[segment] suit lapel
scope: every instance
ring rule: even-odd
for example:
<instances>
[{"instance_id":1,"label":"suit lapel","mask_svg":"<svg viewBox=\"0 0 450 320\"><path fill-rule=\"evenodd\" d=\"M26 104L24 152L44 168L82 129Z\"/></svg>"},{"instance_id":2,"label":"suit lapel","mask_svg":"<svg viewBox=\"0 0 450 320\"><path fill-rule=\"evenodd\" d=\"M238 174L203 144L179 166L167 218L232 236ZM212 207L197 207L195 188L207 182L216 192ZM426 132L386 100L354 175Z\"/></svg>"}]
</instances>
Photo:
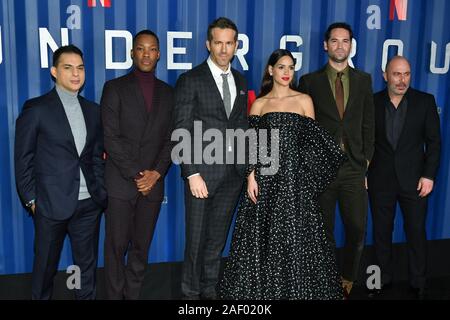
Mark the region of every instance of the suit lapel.
<instances>
[{"instance_id":1,"label":"suit lapel","mask_svg":"<svg viewBox=\"0 0 450 320\"><path fill-rule=\"evenodd\" d=\"M57 89L53 89L52 99L54 99L53 103L55 104L55 111L57 118L60 122L55 125L60 125L62 126L62 130L61 134L65 136L71 143L71 147L73 152L78 156L78 151L77 153L75 142L71 128L63 105L56 90Z\"/></svg>"},{"instance_id":2,"label":"suit lapel","mask_svg":"<svg viewBox=\"0 0 450 320\"><path fill-rule=\"evenodd\" d=\"M155 78L154 86L153 91L152 104L150 113L146 112L147 118L147 122L145 128L143 132L143 137L147 132L147 131L151 130L155 121L158 117L158 113L160 108L161 94L160 84L158 80L158 79Z\"/></svg>"},{"instance_id":3,"label":"suit lapel","mask_svg":"<svg viewBox=\"0 0 450 320\"><path fill-rule=\"evenodd\" d=\"M80 156L84 155L83 154L87 149L88 145L95 134L93 131L95 130L95 124L92 123L93 119L89 115L89 107L85 100L79 97L78 96L78 100L80 104L82 110L85 123L86 131L86 139L85 144L81 153Z\"/></svg>"},{"instance_id":4,"label":"suit lapel","mask_svg":"<svg viewBox=\"0 0 450 320\"><path fill-rule=\"evenodd\" d=\"M318 87L324 88L325 92L326 98L329 102L328 105L330 105L332 110L331 111L332 115L333 114L334 118L340 120L340 116L337 107L336 103L330 84L327 73L326 72L326 65L321 71L319 75L319 85Z\"/></svg>"},{"instance_id":5,"label":"suit lapel","mask_svg":"<svg viewBox=\"0 0 450 320\"><path fill-rule=\"evenodd\" d=\"M214 104L219 110L222 114L225 119L228 119L226 113L225 108L222 97L216 83L212 73L206 61L204 63L204 71L206 76L205 78L208 83L208 87L210 87L214 88L213 91L216 99L216 103ZM236 82L236 77L235 80ZM231 114L230 117L231 119Z\"/></svg>"},{"instance_id":6,"label":"suit lapel","mask_svg":"<svg viewBox=\"0 0 450 320\"><path fill-rule=\"evenodd\" d=\"M358 90L359 85L358 81L357 76L354 71L350 66L349 69L349 94L347 104L345 108L344 114L344 118L349 109L351 109L354 103L355 97Z\"/></svg>"},{"instance_id":7,"label":"suit lapel","mask_svg":"<svg viewBox=\"0 0 450 320\"><path fill-rule=\"evenodd\" d=\"M242 106L240 104L241 96L241 92L244 92L241 84L240 79L237 73L238 72L233 69L231 69L232 74L235 82L236 88L236 96L231 113L229 119L233 118L236 114L239 114L240 110L238 109Z\"/></svg>"},{"instance_id":8,"label":"suit lapel","mask_svg":"<svg viewBox=\"0 0 450 320\"><path fill-rule=\"evenodd\" d=\"M412 103L413 99L410 95L409 89L406 95L407 100L408 98L408 103L406 111L406 115L405 119L399 138L397 145L397 149L405 143L401 142L407 137L407 130L411 121L412 117L412 113L414 112L413 108L414 108ZM390 97L386 88L383 94L383 104L379 112L380 116L380 119L378 119L382 125L381 124L380 130L382 130L383 136L387 144L394 153L395 151L387 138L386 127L386 106L390 101Z\"/></svg>"},{"instance_id":9,"label":"suit lapel","mask_svg":"<svg viewBox=\"0 0 450 320\"><path fill-rule=\"evenodd\" d=\"M402 142L407 136L407 130L412 120L412 114L414 111L414 104L413 106L414 99L411 95L411 89L409 88L405 95L407 100L407 104L405 120L400 134L397 146L401 146L405 144Z\"/></svg>"},{"instance_id":10,"label":"suit lapel","mask_svg":"<svg viewBox=\"0 0 450 320\"><path fill-rule=\"evenodd\" d=\"M141 117L141 119L145 119L146 122L148 115L148 114L146 110L146 106L143 94L137 78L136 77L133 73L130 73L129 76L129 92L134 95L136 103L136 108L138 113Z\"/></svg>"}]
</instances>

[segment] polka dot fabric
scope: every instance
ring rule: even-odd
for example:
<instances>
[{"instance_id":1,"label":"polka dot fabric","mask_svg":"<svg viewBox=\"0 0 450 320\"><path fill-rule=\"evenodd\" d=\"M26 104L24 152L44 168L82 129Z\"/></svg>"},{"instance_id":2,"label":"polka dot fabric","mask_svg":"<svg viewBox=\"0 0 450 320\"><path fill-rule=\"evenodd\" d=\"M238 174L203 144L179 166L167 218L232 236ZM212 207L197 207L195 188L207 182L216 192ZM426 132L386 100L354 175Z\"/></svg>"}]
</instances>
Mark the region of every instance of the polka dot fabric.
<instances>
[{"instance_id":1,"label":"polka dot fabric","mask_svg":"<svg viewBox=\"0 0 450 320\"><path fill-rule=\"evenodd\" d=\"M249 167L254 170L259 189L258 201L255 205L245 192L240 202L229 256L219 288L219 293L222 299L256 300L289 299L342 299L343 293L334 255L334 249L327 243L320 209L317 198L335 178L338 170L345 157L330 135L313 120L295 113L283 112L270 112L262 116L249 116L250 126L257 129L279 130L279 170L273 175L262 175L260 169L265 165L259 164ZM270 155L271 150L269 142L268 150Z\"/></svg>"}]
</instances>

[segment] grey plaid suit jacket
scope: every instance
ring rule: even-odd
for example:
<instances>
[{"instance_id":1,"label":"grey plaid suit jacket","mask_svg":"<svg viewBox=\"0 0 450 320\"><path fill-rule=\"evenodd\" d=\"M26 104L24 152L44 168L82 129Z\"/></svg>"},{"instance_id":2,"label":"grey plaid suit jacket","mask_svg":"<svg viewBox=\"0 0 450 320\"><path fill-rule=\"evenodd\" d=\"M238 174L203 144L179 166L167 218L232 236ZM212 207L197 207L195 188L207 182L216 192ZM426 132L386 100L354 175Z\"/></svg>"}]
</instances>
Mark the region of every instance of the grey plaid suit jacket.
<instances>
[{"instance_id":1,"label":"grey plaid suit jacket","mask_svg":"<svg viewBox=\"0 0 450 320\"><path fill-rule=\"evenodd\" d=\"M202 149L202 153L212 141L203 141L202 137L194 136L194 121L200 121L202 128L202 135L208 129L216 129L220 131L223 137L223 152L225 155L226 147L226 129L241 129L245 130L248 128L247 113L247 84L245 78L236 69L230 68L236 84L237 95L229 119L227 117L224 105L221 96L208 65L206 61L196 67L180 76L177 82L175 90L174 128L177 129L183 128L189 131L191 135L191 163L181 163L182 175L183 179L195 173L200 173L204 180L217 179L222 178L226 173L226 164L222 164L218 163L208 164L202 159L201 163L194 162L194 140L201 143ZM245 164L238 164L234 161L237 172L243 176L245 172Z\"/></svg>"}]
</instances>

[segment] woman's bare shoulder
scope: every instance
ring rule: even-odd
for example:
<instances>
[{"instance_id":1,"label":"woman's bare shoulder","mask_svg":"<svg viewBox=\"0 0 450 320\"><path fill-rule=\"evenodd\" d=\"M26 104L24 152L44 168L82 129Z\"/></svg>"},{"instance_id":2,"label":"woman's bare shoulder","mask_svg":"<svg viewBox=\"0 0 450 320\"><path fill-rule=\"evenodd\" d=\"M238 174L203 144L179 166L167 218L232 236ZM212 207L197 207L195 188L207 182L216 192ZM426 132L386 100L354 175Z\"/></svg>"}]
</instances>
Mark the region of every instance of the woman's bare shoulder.
<instances>
[{"instance_id":1,"label":"woman's bare shoulder","mask_svg":"<svg viewBox=\"0 0 450 320\"><path fill-rule=\"evenodd\" d=\"M250 113L250 115L261 115L261 112L263 108L266 101L266 100L267 99L259 98L255 100L251 106Z\"/></svg>"}]
</instances>

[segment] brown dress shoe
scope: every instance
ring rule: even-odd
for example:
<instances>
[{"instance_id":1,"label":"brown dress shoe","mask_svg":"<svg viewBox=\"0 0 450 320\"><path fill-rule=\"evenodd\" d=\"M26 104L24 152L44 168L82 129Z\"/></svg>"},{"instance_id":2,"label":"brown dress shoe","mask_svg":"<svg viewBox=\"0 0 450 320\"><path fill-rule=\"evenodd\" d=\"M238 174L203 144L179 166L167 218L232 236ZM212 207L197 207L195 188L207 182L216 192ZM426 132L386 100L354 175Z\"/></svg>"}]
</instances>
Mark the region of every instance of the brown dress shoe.
<instances>
[{"instance_id":1,"label":"brown dress shoe","mask_svg":"<svg viewBox=\"0 0 450 320\"><path fill-rule=\"evenodd\" d=\"M348 300L350 295L351 289L352 291L353 282L342 278L342 284L343 290L344 300Z\"/></svg>"}]
</instances>

